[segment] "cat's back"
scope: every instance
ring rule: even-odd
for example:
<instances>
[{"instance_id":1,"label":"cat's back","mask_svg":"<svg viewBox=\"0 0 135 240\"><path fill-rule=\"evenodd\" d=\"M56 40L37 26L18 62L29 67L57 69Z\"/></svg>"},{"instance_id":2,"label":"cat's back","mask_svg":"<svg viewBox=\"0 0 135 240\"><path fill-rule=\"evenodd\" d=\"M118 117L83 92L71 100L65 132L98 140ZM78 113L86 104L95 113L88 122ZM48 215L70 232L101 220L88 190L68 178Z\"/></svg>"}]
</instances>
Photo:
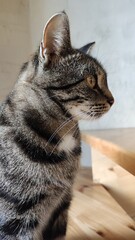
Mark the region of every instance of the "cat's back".
<instances>
[{"instance_id":1,"label":"cat's back","mask_svg":"<svg viewBox=\"0 0 135 240\"><path fill-rule=\"evenodd\" d=\"M3 163L4 161L12 150L12 139L11 141L13 134L13 130L14 128L10 121L10 116L8 116L9 112L8 114L7 104L6 100L0 104L0 163Z\"/></svg>"}]
</instances>

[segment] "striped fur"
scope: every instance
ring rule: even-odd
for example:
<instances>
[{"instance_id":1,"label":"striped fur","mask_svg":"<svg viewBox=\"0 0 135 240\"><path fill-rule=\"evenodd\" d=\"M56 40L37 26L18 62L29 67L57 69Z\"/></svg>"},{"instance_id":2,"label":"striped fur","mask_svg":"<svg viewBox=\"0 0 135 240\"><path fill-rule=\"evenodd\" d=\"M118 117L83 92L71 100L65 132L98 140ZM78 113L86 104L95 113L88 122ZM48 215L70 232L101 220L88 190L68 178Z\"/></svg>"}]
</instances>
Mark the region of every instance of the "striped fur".
<instances>
[{"instance_id":1,"label":"striped fur","mask_svg":"<svg viewBox=\"0 0 135 240\"><path fill-rule=\"evenodd\" d=\"M36 53L32 56L30 60L23 65L17 82L11 92L0 107L0 240L43 240L64 239L66 232L68 210L72 197L72 188L79 162L81 152L80 141L80 132L78 126L78 119L92 119L100 117L109 110L113 102L113 98L107 86L107 76L105 71L98 61L82 51L85 47L80 50L73 49L70 44L69 25L67 15L63 12L52 17L48 22L44 30L42 44Z\"/></svg>"}]
</instances>

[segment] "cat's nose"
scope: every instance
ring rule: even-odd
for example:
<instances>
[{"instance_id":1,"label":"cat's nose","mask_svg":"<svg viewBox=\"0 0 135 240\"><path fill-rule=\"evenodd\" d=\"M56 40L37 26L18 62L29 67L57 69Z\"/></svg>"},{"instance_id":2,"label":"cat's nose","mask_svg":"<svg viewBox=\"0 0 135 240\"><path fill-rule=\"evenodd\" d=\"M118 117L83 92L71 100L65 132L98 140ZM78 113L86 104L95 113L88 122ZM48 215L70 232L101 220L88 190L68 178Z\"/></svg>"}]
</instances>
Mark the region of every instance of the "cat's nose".
<instances>
[{"instance_id":1,"label":"cat's nose","mask_svg":"<svg viewBox=\"0 0 135 240\"><path fill-rule=\"evenodd\" d=\"M108 104L109 102L110 106L112 106L114 102L114 98L110 98L112 99L108 99Z\"/></svg>"}]
</instances>

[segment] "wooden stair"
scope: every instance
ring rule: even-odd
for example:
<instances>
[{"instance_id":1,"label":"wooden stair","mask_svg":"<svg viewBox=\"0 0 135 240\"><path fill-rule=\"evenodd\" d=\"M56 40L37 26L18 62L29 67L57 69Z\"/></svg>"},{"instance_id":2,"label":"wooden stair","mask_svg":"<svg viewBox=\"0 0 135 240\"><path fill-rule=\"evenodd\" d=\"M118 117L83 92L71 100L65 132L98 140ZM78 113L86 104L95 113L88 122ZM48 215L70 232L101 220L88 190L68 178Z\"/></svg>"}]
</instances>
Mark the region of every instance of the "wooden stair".
<instances>
[{"instance_id":1,"label":"wooden stair","mask_svg":"<svg viewBox=\"0 0 135 240\"><path fill-rule=\"evenodd\" d=\"M93 182L90 177L90 170L81 171L76 179L74 190L74 196L69 215L69 220L67 236L66 240L85 240L89 239L96 240L100 239L115 240L135 240L135 224L134 220L135 216L135 176L134 178L135 170L135 148L131 136L135 130L131 129L119 130L96 131L86 132L82 134L83 140L87 142L91 146ZM127 139L128 139L128 144L126 144ZM132 144L129 144L130 139Z\"/></svg>"}]
</instances>

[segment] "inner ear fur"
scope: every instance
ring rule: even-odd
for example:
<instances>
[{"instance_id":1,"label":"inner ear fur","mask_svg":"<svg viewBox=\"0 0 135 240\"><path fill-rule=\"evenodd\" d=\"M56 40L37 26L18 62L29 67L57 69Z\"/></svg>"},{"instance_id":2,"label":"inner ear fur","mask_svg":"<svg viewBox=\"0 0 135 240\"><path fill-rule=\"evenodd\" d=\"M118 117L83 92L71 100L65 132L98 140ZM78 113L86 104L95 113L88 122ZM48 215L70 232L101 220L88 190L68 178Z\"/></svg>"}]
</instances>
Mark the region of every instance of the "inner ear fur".
<instances>
[{"instance_id":1,"label":"inner ear fur","mask_svg":"<svg viewBox=\"0 0 135 240\"><path fill-rule=\"evenodd\" d=\"M64 52L66 52L71 45L70 42L70 37L69 22L67 14L65 12L61 12L61 13L56 14L50 18L45 27L43 33L43 37L40 48L41 48L41 50L40 52L42 57L45 58L49 58L54 55L58 55L57 56L64 54Z\"/></svg>"}]
</instances>

